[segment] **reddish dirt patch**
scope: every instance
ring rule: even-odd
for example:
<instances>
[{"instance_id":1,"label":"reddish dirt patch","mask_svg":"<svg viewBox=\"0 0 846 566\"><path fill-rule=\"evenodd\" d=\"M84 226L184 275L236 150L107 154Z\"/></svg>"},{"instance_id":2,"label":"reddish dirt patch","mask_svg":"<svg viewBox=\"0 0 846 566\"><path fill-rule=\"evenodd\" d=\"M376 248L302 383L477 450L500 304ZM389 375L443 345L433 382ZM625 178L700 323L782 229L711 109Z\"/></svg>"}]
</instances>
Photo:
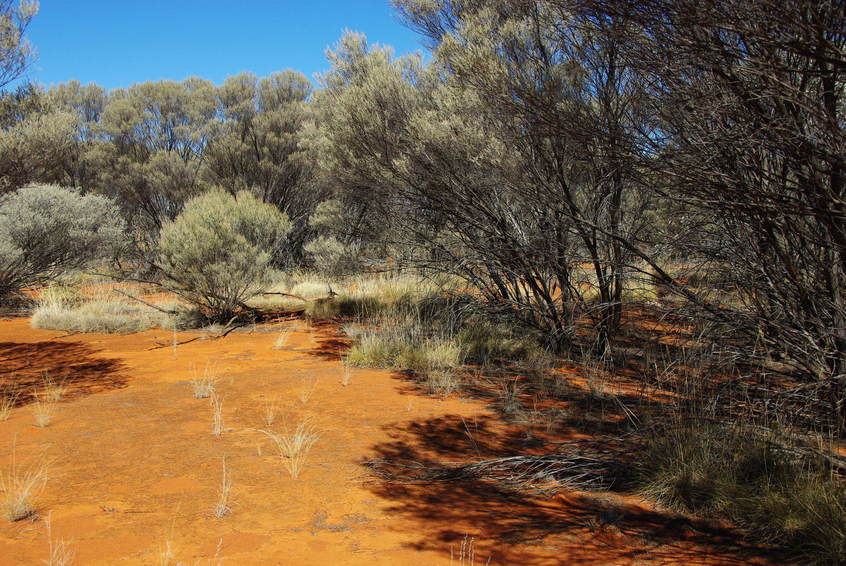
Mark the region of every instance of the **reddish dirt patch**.
<instances>
[{"instance_id":1,"label":"reddish dirt patch","mask_svg":"<svg viewBox=\"0 0 846 566\"><path fill-rule=\"evenodd\" d=\"M76 553L76 564L159 564L162 549L170 546L174 563L260 565L447 565L466 535L475 538L476 564L509 565L596 564L750 564L766 562L732 531L656 511L635 498L611 494L568 493L545 498L520 495L483 482L404 486L370 479L362 462L379 456L460 461L530 450L525 428L503 424L483 402L423 397L401 376L386 371L352 370L350 385L343 387L340 356L347 344L329 324L312 329L298 320L235 332L219 340L197 334L178 334L175 348L171 332L153 331L129 336L75 335L29 329L27 319L0 321L0 380L29 393L45 371L64 379L73 395L60 403L52 425L37 429L27 406L16 407L8 421L0 423L0 466L8 466L14 444L19 465L49 462L49 480L38 499L39 517L52 516L54 538L62 538ZM290 479L262 433L264 408L267 400L276 400L282 412L274 429L308 418L320 434L299 480ZM48 556L44 521L37 518L11 524L0 521L0 564L38 564ZM207 400L193 399L188 381L207 367L220 377L225 432L212 436L212 411ZM224 455L232 478L231 514L220 519L213 516ZM272 349L282 325L294 328L283 350Z\"/></svg>"}]
</instances>

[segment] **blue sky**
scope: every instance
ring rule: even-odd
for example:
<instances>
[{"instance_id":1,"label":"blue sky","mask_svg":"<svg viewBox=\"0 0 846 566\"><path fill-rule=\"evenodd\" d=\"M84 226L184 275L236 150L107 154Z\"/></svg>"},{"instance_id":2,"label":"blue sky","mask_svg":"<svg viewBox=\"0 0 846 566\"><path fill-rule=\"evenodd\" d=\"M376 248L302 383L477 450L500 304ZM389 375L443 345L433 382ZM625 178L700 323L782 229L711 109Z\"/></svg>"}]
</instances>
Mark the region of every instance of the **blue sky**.
<instances>
[{"instance_id":1,"label":"blue sky","mask_svg":"<svg viewBox=\"0 0 846 566\"><path fill-rule=\"evenodd\" d=\"M45 86L73 79L86 83L95 82L110 89L150 80L168 79L179 80L195 75L220 83L224 78L242 71L252 71L261 76L287 68L298 70L312 78L313 73L327 69L324 50L336 42L345 28L366 33L369 41L394 46L398 54L422 49L419 37L398 21L387 0L244 0L238 1L192 0L41 0L41 9L28 30L28 37L38 52L38 58L26 77Z\"/></svg>"}]
</instances>

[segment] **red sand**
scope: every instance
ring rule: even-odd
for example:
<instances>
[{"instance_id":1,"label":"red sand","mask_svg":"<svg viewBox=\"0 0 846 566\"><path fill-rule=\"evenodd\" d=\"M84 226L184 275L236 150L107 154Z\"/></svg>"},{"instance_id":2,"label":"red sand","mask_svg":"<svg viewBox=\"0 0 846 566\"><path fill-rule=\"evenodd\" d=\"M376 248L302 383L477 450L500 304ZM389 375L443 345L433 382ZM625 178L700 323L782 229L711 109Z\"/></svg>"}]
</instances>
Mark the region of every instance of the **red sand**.
<instances>
[{"instance_id":1,"label":"red sand","mask_svg":"<svg viewBox=\"0 0 846 566\"><path fill-rule=\"evenodd\" d=\"M52 516L53 539L62 539L75 552L75 565L162 564L162 550L171 548L171 564L288 565L434 565L459 564L459 549L466 534L475 540L475 564L507 565L602 564L765 564L735 533L653 510L635 497L585 495L573 492L551 498L520 497L480 484L397 485L371 480L360 462L380 456L466 460L520 449L509 445L523 432L502 424L482 402L425 397L399 376L388 371L352 370L350 386L343 387L339 353L345 345L330 326L313 329L299 321L283 323L294 328L284 349L273 350L279 325L232 333L221 339L200 338L174 348L172 332L152 331L134 335L75 335L30 329L28 319L0 320L0 385L37 386L44 370L70 388L49 426L37 429L29 406L16 407L8 421L0 423L0 470L8 470L14 444L19 467L48 462L50 478L37 498L38 516L14 523L0 522L0 565L43 563L49 552L44 517ZM298 480L288 476L265 436L253 429L263 428L264 401L277 399L283 414L273 429L308 418L320 435ZM189 380L208 366L220 376L225 432L213 437L210 402L192 398ZM231 513L221 519L213 516L224 455L232 478ZM201 335L179 334L176 341L187 341ZM300 393L315 388L305 403Z\"/></svg>"}]
</instances>

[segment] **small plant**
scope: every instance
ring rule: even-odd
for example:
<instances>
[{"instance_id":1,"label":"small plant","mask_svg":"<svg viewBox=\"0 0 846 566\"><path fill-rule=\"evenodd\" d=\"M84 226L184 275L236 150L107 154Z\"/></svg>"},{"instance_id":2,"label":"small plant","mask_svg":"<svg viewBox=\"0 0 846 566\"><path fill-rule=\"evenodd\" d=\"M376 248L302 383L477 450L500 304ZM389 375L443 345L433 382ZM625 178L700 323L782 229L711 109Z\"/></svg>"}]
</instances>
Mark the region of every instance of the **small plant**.
<instances>
[{"instance_id":1,"label":"small plant","mask_svg":"<svg viewBox=\"0 0 846 566\"><path fill-rule=\"evenodd\" d=\"M43 428L48 426L52 421L55 410L55 406L51 403L37 398L32 404L31 410L35 419L36 426Z\"/></svg>"},{"instance_id":2,"label":"small plant","mask_svg":"<svg viewBox=\"0 0 846 566\"><path fill-rule=\"evenodd\" d=\"M52 403L60 401L67 392L67 388L63 382L57 382L50 376L48 372L44 372L43 377L44 388L43 389L43 398L48 402Z\"/></svg>"},{"instance_id":3,"label":"small plant","mask_svg":"<svg viewBox=\"0 0 846 566\"><path fill-rule=\"evenodd\" d=\"M0 421L4 421L7 420L18 399L19 395L18 393L11 393L7 391L3 391L0 395Z\"/></svg>"},{"instance_id":4,"label":"small plant","mask_svg":"<svg viewBox=\"0 0 846 566\"><path fill-rule=\"evenodd\" d=\"M266 398L265 397L264 402L263 410L264 422L267 427L272 426L276 420L278 412L278 405L277 401Z\"/></svg>"},{"instance_id":5,"label":"small plant","mask_svg":"<svg viewBox=\"0 0 846 566\"><path fill-rule=\"evenodd\" d=\"M351 368L345 365L342 371L341 386L345 387L349 386L351 381Z\"/></svg>"},{"instance_id":6,"label":"small plant","mask_svg":"<svg viewBox=\"0 0 846 566\"><path fill-rule=\"evenodd\" d=\"M232 482L226 466L225 456L222 461L222 475L221 486L218 495L218 500L214 509L214 514L216 518L221 518L228 514L231 510L229 503L229 499Z\"/></svg>"},{"instance_id":7,"label":"small plant","mask_svg":"<svg viewBox=\"0 0 846 566\"><path fill-rule=\"evenodd\" d=\"M458 390L458 380L454 373L450 370L432 370L423 373L423 381L429 394L442 397L446 397Z\"/></svg>"},{"instance_id":8,"label":"small plant","mask_svg":"<svg viewBox=\"0 0 846 566\"><path fill-rule=\"evenodd\" d=\"M0 489L3 495L0 505L4 518L10 522L20 521L34 515L36 511L33 501L46 481L47 475L47 468L45 464L25 470L19 468L16 459L16 451L13 444L12 457L8 472L0 472Z\"/></svg>"},{"instance_id":9,"label":"small plant","mask_svg":"<svg viewBox=\"0 0 846 566\"><path fill-rule=\"evenodd\" d=\"M291 332L291 328L286 326L278 334L273 346L273 350L280 350L284 349L287 344Z\"/></svg>"},{"instance_id":10,"label":"small plant","mask_svg":"<svg viewBox=\"0 0 846 566\"><path fill-rule=\"evenodd\" d=\"M210 371L209 366L206 366L202 375L196 375L191 381L191 385L194 398L201 399L210 397L215 391L218 378Z\"/></svg>"},{"instance_id":11,"label":"small plant","mask_svg":"<svg viewBox=\"0 0 846 566\"><path fill-rule=\"evenodd\" d=\"M283 435L266 430L259 431L269 437L275 445L286 469L294 479L298 478L304 465L307 454L319 437L306 420L297 425L296 429L291 433L286 429Z\"/></svg>"},{"instance_id":12,"label":"small plant","mask_svg":"<svg viewBox=\"0 0 846 566\"><path fill-rule=\"evenodd\" d=\"M48 566L69 566L73 563L74 553L67 545L64 540L54 541L52 534L52 528L51 515L49 512L44 524L47 532L48 542L48 559L43 562Z\"/></svg>"},{"instance_id":13,"label":"small plant","mask_svg":"<svg viewBox=\"0 0 846 566\"><path fill-rule=\"evenodd\" d=\"M307 404L311 397L316 387L317 383L317 378L312 378L308 379L304 378L300 381L302 381L302 386L299 393L299 397L302 404Z\"/></svg>"},{"instance_id":14,"label":"small plant","mask_svg":"<svg viewBox=\"0 0 846 566\"><path fill-rule=\"evenodd\" d=\"M459 566L475 566L476 560L475 538L468 535L465 535L461 543L457 558L455 555L454 549L450 548L450 565L456 564ZM491 561L490 556L484 565L489 565Z\"/></svg>"},{"instance_id":15,"label":"small plant","mask_svg":"<svg viewBox=\"0 0 846 566\"><path fill-rule=\"evenodd\" d=\"M213 411L213 428L212 435L218 436L222 433L223 429L222 400L215 391L212 391L210 397L211 404Z\"/></svg>"}]
</instances>

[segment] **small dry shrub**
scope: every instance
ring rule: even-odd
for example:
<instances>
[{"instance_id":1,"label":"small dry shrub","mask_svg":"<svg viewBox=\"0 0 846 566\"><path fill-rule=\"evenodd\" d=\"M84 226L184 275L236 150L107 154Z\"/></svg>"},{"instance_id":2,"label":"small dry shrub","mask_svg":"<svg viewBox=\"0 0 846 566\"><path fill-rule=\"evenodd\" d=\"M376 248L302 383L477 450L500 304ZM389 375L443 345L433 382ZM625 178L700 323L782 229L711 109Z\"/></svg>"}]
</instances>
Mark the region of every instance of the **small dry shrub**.
<instances>
[{"instance_id":1,"label":"small dry shrub","mask_svg":"<svg viewBox=\"0 0 846 566\"><path fill-rule=\"evenodd\" d=\"M10 522L20 521L34 515L36 511L34 500L46 483L48 471L46 464L37 465L29 468L20 468L17 463L15 446L13 447L10 465L8 471L0 471L0 492L2 492L2 500L0 500L0 508L5 519Z\"/></svg>"},{"instance_id":2,"label":"small dry shrub","mask_svg":"<svg viewBox=\"0 0 846 566\"><path fill-rule=\"evenodd\" d=\"M286 469L294 480L298 478L304 466L308 453L319 438L314 429L307 421L301 421L294 430L290 431L286 428L281 434L266 430L259 431L269 437L276 447Z\"/></svg>"}]
</instances>

